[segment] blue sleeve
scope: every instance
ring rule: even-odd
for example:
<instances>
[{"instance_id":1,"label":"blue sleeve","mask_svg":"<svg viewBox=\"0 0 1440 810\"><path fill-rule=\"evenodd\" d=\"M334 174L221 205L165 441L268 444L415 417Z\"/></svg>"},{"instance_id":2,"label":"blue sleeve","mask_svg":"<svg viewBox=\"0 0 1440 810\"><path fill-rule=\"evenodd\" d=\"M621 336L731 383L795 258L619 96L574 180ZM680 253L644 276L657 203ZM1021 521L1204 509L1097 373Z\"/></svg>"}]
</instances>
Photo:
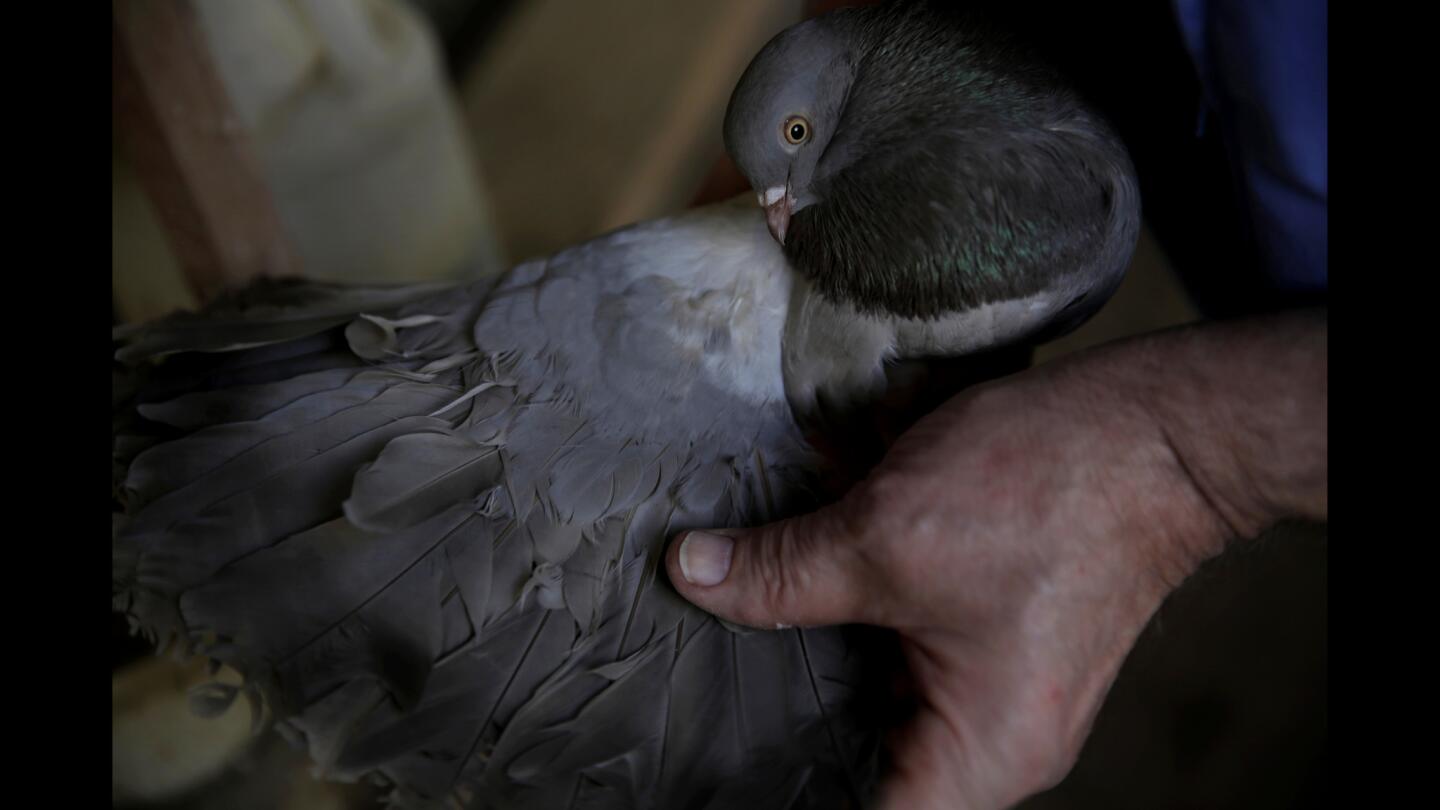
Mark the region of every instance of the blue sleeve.
<instances>
[{"instance_id":1,"label":"blue sleeve","mask_svg":"<svg viewBox=\"0 0 1440 810\"><path fill-rule=\"evenodd\" d=\"M1271 285L1284 292L1303 294L1324 293L1328 280L1327 164L1328 160L1327 77L1328 0L1175 0L1179 24L1205 90L1207 105L1221 131L1236 171L1241 203Z\"/></svg>"}]
</instances>

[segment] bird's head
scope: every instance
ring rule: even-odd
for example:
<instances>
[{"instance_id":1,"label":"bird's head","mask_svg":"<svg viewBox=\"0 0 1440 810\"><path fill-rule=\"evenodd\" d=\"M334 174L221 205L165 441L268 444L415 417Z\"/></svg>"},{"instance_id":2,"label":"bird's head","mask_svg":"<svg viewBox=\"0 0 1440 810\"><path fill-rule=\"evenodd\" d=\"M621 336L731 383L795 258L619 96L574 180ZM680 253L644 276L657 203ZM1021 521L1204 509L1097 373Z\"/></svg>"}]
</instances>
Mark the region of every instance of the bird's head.
<instances>
[{"instance_id":1,"label":"bird's head","mask_svg":"<svg viewBox=\"0 0 1440 810\"><path fill-rule=\"evenodd\" d=\"M784 246L792 215L817 201L813 187L818 163L837 130L853 72L853 56L845 36L825 17L793 26L771 40L751 62L732 95L725 118L724 137L727 150L756 193L759 204L765 209L770 233Z\"/></svg>"},{"instance_id":2,"label":"bird's head","mask_svg":"<svg viewBox=\"0 0 1440 810\"><path fill-rule=\"evenodd\" d=\"M867 313L932 321L988 304L1050 294L1069 277L1115 277L1133 248L1139 213L1128 158L1115 136L1049 69L998 33L940 4L910 2L840 10L785 29L761 49L740 78L726 112L723 135L728 153L760 201L770 230L792 265L825 299Z\"/></svg>"}]
</instances>

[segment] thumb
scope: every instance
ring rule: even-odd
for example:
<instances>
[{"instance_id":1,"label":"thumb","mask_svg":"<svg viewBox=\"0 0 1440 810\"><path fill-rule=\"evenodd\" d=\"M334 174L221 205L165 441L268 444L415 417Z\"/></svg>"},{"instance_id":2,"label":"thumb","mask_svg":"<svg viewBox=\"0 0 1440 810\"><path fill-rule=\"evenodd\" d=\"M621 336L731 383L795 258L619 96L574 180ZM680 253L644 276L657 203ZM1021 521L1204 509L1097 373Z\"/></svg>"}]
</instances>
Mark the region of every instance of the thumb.
<instances>
[{"instance_id":1,"label":"thumb","mask_svg":"<svg viewBox=\"0 0 1440 810\"><path fill-rule=\"evenodd\" d=\"M666 552L666 567L673 585L685 598L706 611L738 624L767 629L783 626L809 626L867 621L875 613L877 584L881 581L864 553L861 542L837 515L840 507L834 506L814 513L749 530L695 530L679 534Z\"/></svg>"}]
</instances>

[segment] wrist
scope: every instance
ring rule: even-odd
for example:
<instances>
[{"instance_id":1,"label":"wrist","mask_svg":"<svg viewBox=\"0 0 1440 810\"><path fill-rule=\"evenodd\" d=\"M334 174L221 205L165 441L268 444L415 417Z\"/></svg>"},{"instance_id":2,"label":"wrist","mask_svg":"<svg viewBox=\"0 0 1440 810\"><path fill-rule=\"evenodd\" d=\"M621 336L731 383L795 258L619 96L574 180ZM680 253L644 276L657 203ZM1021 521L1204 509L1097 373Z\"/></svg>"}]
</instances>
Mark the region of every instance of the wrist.
<instances>
[{"instance_id":1,"label":"wrist","mask_svg":"<svg viewBox=\"0 0 1440 810\"><path fill-rule=\"evenodd\" d=\"M1124 464L1110 465L1105 488L1114 507L1124 512L1121 534L1133 548L1131 552L1141 571L1150 573L1160 599L1176 587L1207 560L1222 552L1243 518L1237 515L1206 470L1198 469L1189 448L1157 400L1166 396L1155 365L1160 360L1139 344L1124 351L1106 352L1096 357L1096 369L1087 375L1094 384L1107 390L1115 418L1109 441L1127 447Z\"/></svg>"},{"instance_id":2,"label":"wrist","mask_svg":"<svg viewBox=\"0 0 1440 810\"><path fill-rule=\"evenodd\" d=\"M1124 380L1116 384L1135 398L1147 415L1154 436L1167 450L1198 530L1190 553L1201 560L1219 553L1229 540L1251 538L1283 519L1326 519L1327 439L1326 317L1322 311L1286 314L1236 323L1198 325L1149 336L1114 347L1110 360Z\"/></svg>"},{"instance_id":3,"label":"wrist","mask_svg":"<svg viewBox=\"0 0 1440 810\"><path fill-rule=\"evenodd\" d=\"M1165 386L1154 367L1159 362L1139 340L1084 351L1036 370L1040 383L1027 391L1037 413L1050 414L1050 423L1061 426L1058 439L1071 447L1065 454L1082 484L1079 488L1095 497L1076 512L1075 534L1093 539L1077 551L1086 560L1111 560L1110 569L1131 582L1138 600L1134 605L1145 617L1205 560L1221 552L1229 535L1227 521L1172 439L1173 429L1155 401Z\"/></svg>"}]
</instances>

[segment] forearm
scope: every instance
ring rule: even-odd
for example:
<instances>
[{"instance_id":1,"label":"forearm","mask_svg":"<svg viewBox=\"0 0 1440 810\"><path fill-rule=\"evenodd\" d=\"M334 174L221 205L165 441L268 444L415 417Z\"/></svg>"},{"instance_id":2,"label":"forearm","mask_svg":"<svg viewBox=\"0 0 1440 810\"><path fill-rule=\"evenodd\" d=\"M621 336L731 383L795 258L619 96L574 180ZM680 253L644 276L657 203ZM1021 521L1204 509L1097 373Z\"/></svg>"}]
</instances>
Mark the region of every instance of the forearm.
<instances>
[{"instance_id":1,"label":"forearm","mask_svg":"<svg viewBox=\"0 0 1440 810\"><path fill-rule=\"evenodd\" d=\"M1221 534L1212 547L1198 550L1206 555L1218 552L1229 538L1254 536L1277 521L1293 518L1326 520L1328 508L1327 313L1322 310L1268 316L1239 322L1203 324L1149 336L1115 346L1107 353L1106 364L1118 385L1128 386L1148 413L1185 474L1218 521Z\"/></svg>"}]
</instances>

